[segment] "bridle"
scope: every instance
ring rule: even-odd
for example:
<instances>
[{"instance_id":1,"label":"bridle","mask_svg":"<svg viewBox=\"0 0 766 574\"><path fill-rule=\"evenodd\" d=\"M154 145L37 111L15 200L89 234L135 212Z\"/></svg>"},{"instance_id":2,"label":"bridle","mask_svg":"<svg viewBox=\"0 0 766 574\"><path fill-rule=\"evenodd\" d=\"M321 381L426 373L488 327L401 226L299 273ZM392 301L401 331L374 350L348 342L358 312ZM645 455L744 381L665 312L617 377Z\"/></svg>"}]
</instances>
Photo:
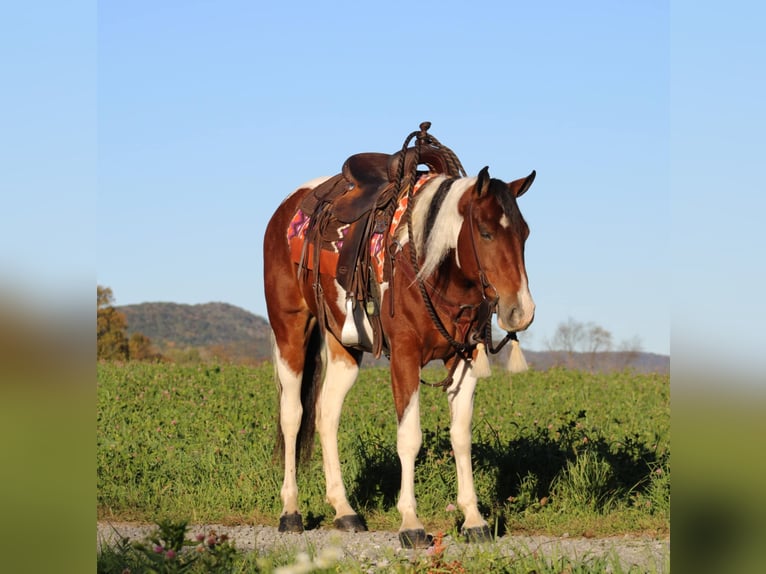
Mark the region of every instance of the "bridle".
<instances>
[{"instance_id":1,"label":"bridle","mask_svg":"<svg viewBox=\"0 0 766 574\"><path fill-rule=\"evenodd\" d=\"M488 279L481 262L476 243L473 216L473 201L469 202L468 216L471 247L481 286L482 301L478 304L461 306L461 312L466 311L474 313L471 322L474 326L466 333L465 342L458 341L449 333L437 312L436 307L427 289L425 279L420 276L420 269L413 231L413 203L414 187L412 183L414 179L414 173L409 176L410 183L407 193L407 211L406 215L409 244L410 263L415 273L416 280L427 311L434 325L455 352L468 366L473 361L473 351L479 343L483 343L488 351L495 354L509 341L517 339L516 333L509 331L497 346L493 346L491 323L492 314L496 311L499 301L498 292ZM426 133L430 123L424 122L421 126L421 131L412 133L405 142L404 149L408 146L412 137L417 136L416 153L419 157L421 145L434 143L440 145L431 135ZM439 383L422 383L445 389L452 384L453 376L459 361L454 361L446 378ZM465 172L458 162L461 175L466 176ZM403 174L400 174L399 183L403 180ZM416 160L414 169L418 166ZM488 292L494 295L488 297Z\"/></svg>"},{"instance_id":2,"label":"bridle","mask_svg":"<svg viewBox=\"0 0 766 574\"><path fill-rule=\"evenodd\" d=\"M499 301L499 296L497 290L487 278L486 274L481 264L474 232L473 200L469 204L468 217L469 221L469 232L472 250L482 288L482 300L478 307L477 314L477 330L471 333L470 337L475 345L483 342L490 353L495 354L510 340L517 340L516 332L507 331L505 336L495 348L493 345L491 323L491 316L496 311ZM492 299L487 296L488 288L496 295Z\"/></svg>"}]
</instances>

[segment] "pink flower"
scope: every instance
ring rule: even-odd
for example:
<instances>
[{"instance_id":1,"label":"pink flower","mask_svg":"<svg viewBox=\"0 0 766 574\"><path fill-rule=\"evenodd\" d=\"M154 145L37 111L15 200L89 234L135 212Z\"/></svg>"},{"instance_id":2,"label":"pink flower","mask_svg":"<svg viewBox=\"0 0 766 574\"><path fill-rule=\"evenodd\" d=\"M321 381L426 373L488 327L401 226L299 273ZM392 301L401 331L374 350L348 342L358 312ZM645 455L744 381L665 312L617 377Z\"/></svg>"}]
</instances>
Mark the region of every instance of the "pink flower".
<instances>
[{"instance_id":1,"label":"pink flower","mask_svg":"<svg viewBox=\"0 0 766 574\"><path fill-rule=\"evenodd\" d=\"M446 511L449 512L454 512L456 509L455 505L451 503L449 503L446 507Z\"/></svg>"},{"instance_id":2,"label":"pink flower","mask_svg":"<svg viewBox=\"0 0 766 574\"><path fill-rule=\"evenodd\" d=\"M173 549L169 549L165 554L165 557L170 560L174 559L176 557L176 553Z\"/></svg>"},{"instance_id":3,"label":"pink flower","mask_svg":"<svg viewBox=\"0 0 766 574\"><path fill-rule=\"evenodd\" d=\"M158 553L162 553L164 551L164 547L160 545L155 545L153 548L154 552Z\"/></svg>"}]
</instances>

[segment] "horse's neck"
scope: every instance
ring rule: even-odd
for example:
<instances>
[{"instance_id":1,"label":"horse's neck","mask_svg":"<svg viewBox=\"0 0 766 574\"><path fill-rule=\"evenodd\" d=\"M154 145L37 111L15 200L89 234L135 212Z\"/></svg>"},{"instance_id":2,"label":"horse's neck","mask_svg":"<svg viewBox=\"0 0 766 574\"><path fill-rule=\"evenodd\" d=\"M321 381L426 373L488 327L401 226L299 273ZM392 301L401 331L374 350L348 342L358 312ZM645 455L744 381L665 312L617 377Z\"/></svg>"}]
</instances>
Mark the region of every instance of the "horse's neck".
<instances>
[{"instance_id":1,"label":"horse's neck","mask_svg":"<svg viewBox=\"0 0 766 574\"><path fill-rule=\"evenodd\" d=\"M439 291L445 299L467 305L478 304L482 299L482 294L480 284L475 280L468 277L462 268L457 264L456 252L453 248L444 261L437 268L428 281Z\"/></svg>"}]
</instances>

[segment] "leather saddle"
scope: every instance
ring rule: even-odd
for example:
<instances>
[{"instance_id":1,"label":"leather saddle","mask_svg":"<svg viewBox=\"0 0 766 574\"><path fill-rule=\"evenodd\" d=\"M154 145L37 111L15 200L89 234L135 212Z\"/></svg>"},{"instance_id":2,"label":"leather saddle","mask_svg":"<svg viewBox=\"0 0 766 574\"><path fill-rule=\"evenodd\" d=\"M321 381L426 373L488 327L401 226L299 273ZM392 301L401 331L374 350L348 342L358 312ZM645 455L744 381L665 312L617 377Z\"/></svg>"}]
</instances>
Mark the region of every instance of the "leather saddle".
<instances>
[{"instance_id":1,"label":"leather saddle","mask_svg":"<svg viewBox=\"0 0 766 574\"><path fill-rule=\"evenodd\" d=\"M430 171L438 173L450 173L449 165L444 155L437 150L423 150L418 161L415 148L409 148L405 152L401 151L391 154L372 152L359 153L351 156L344 162L340 173L317 187L303 202L301 208L305 214L312 215L319 204L328 202L333 217L342 223L354 223L375 208L390 201L389 193L393 191L398 180L405 175L412 172L416 160L421 165L425 165Z\"/></svg>"},{"instance_id":2,"label":"leather saddle","mask_svg":"<svg viewBox=\"0 0 766 574\"><path fill-rule=\"evenodd\" d=\"M392 154L372 152L359 153L349 157L342 166L341 172L322 183L303 199L299 209L311 220L306 232L304 248L299 264L302 269L312 269L333 275L338 283L346 292L347 300L354 304L374 302L366 313L372 320L375 332L374 353L379 356L381 348L380 326L377 315L380 305L377 283L372 277L369 246L373 232L383 232L388 229L400 194L407 189L397 183L408 181L408 177L414 174L416 179L425 172L416 169L423 164L429 172L444 173L453 177L459 177L458 168L441 148L421 148L419 158L417 149L411 147ZM322 249L338 250L337 269L320 269L320 253ZM307 261L309 252L313 254L312 261ZM310 244L312 249L306 249L306 244Z\"/></svg>"}]
</instances>

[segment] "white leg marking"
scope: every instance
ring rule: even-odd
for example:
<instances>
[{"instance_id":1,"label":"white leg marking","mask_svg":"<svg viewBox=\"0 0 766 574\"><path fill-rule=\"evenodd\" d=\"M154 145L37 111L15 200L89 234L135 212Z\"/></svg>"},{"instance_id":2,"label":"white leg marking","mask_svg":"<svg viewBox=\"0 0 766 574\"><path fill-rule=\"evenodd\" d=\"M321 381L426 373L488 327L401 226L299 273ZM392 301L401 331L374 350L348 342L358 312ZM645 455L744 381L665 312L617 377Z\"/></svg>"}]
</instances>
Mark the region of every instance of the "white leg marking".
<instances>
[{"instance_id":1,"label":"white leg marking","mask_svg":"<svg viewBox=\"0 0 766 574\"><path fill-rule=\"evenodd\" d=\"M420 449L422 442L422 435L420 423L419 400L419 394L417 390L412 395L409 403L398 426L397 435L397 449L401 466L401 486L399 499L397 507L402 517L402 522L400 530L423 529L423 525L416 515L416 503L414 491L414 471L415 459Z\"/></svg>"},{"instance_id":2,"label":"white leg marking","mask_svg":"<svg viewBox=\"0 0 766 574\"><path fill-rule=\"evenodd\" d=\"M332 353L327 352L327 366L318 405L317 418L317 428L322 446L323 464L326 481L326 494L327 500L335 509L337 518L355 513L347 501L346 493L342 478L337 439L340 416L343 403L346 395L355 382L359 370L357 366L352 366L343 360L333 360Z\"/></svg>"},{"instance_id":3,"label":"white leg marking","mask_svg":"<svg viewBox=\"0 0 766 574\"><path fill-rule=\"evenodd\" d=\"M471 449L471 431L474 393L476 385L476 378L472 376L470 368L465 368L465 363L461 360L456 369L456 378L448 390L448 397L451 419L450 435L456 463L458 486L457 502L465 517L464 528L470 528L482 526L487 524L479 512L472 474Z\"/></svg>"},{"instance_id":4,"label":"white leg marking","mask_svg":"<svg viewBox=\"0 0 766 574\"><path fill-rule=\"evenodd\" d=\"M279 349L275 346L274 357L276 369L281 389L280 400L280 417L281 429L284 439L284 478L281 493L283 504L283 514L298 512L296 469L296 440L302 417L302 408L300 396L302 373L294 373L280 357Z\"/></svg>"}]
</instances>

